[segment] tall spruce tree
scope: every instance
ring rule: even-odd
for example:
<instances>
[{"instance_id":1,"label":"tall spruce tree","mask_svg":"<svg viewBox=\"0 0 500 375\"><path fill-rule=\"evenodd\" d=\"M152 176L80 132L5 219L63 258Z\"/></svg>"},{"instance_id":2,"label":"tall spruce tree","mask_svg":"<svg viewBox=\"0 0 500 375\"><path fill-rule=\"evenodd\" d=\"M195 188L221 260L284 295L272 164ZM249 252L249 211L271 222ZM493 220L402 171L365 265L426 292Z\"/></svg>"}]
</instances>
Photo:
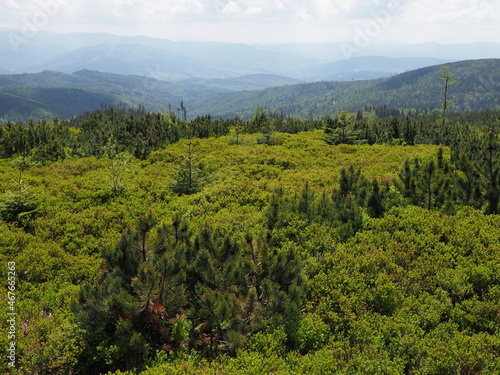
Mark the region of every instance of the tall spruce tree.
<instances>
[{"instance_id":1,"label":"tall spruce tree","mask_svg":"<svg viewBox=\"0 0 500 375\"><path fill-rule=\"evenodd\" d=\"M496 125L491 125L485 135L483 141L484 153L481 159L482 163L479 169L482 177L484 187L486 191L486 199L488 203L486 210L486 214L498 214L500 210L500 146L499 133Z\"/></svg>"},{"instance_id":2,"label":"tall spruce tree","mask_svg":"<svg viewBox=\"0 0 500 375\"><path fill-rule=\"evenodd\" d=\"M334 119L330 117L327 118L326 123L324 130L324 138L327 143L332 145L347 144L355 144L361 132L360 130L355 130L354 126L356 119L356 115L352 113L348 110L344 110L339 114L338 118Z\"/></svg>"},{"instance_id":3,"label":"tall spruce tree","mask_svg":"<svg viewBox=\"0 0 500 375\"><path fill-rule=\"evenodd\" d=\"M440 73L440 77L444 82L444 88L442 108L442 124L444 129L446 122L446 117L447 111L453 104L451 100L448 100L448 91L450 86L457 86L458 82L454 79L455 75L451 73L448 66L445 66L440 69L441 75Z\"/></svg>"},{"instance_id":4,"label":"tall spruce tree","mask_svg":"<svg viewBox=\"0 0 500 375\"><path fill-rule=\"evenodd\" d=\"M197 156L194 152L194 144L192 138L190 138L187 154L182 157L182 159L177 168L174 179L171 184L171 188L173 192L179 195L189 195L197 193L201 190L206 181L207 174L202 163L198 160Z\"/></svg>"}]
</instances>

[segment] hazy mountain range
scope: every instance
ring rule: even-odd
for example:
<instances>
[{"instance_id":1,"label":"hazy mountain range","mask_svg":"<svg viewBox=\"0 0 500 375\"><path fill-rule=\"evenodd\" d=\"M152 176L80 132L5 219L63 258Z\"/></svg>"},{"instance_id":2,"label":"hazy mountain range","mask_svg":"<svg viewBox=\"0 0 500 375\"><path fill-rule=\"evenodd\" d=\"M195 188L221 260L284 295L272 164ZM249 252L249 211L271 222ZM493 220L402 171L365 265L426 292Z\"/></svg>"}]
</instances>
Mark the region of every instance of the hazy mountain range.
<instances>
[{"instance_id":1,"label":"hazy mountain range","mask_svg":"<svg viewBox=\"0 0 500 375\"><path fill-rule=\"evenodd\" d=\"M468 59L489 58L500 58L500 44L482 43L455 45L443 45L431 43L413 45L373 43L362 49L340 43L256 45L211 42L174 41L144 37L126 37L100 33L96 34L81 33L61 34L42 31L27 39L21 31L0 29L0 74L36 73L48 70L71 73L84 69L123 74L144 75L149 77L171 81L200 78L230 78L253 74L267 74L280 75L304 81L365 79L382 77L441 63ZM346 49L357 54L347 53Z\"/></svg>"},{"instance_id":2,"label":"hazy mountain range","mask_svg":"<svg viewBox=\"0 0 500 375\"><path fill-rule=\"evenodd\" d=\"M25 121L31 117L36 119L57 117L65 118L98 108L102 104L122 103L134 107L141 105L152 111L164 111L170 104L174 111L182 99L191 116L209 113L216 116L247 116L258 105L265 105L286 113L303 116L328 114L347 108L355 110L368 104L410 108L439 107L439 65L445 63L451 67L461 84L455 93L462 96L456 100L456 108L474 110L498 105L499 59L479 60L456 63L453 61L485 57L500 58L500 44L486 43L455 45L441 45L434 43L414 45L374 43L359 51L358 56L345 56L346 46L340 43L310 44L249 45L233 43L174 41L144 37L125 37L106 34L58 34L41 31L27 38L20 31L0 29L0 121Z\"/></svg>"}]
</instances>

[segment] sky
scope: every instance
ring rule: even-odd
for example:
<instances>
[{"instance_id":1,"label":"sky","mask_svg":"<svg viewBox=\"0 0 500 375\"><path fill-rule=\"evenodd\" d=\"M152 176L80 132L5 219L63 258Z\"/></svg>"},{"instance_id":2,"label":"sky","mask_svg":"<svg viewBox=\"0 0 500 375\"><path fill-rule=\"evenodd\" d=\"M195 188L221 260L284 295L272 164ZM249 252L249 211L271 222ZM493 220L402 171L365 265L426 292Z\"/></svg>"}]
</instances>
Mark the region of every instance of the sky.
<instances>
[{"instance_id":1,"label":"sky","mask_svg":"<svg viewBox=\"0 0 500 375\"><path fill-rule=\"evenodd\" d=\"M436 42L445 44L483 42L500 42L500 0L245 0L0 0L0 28L12 28L24 30L44 30L62 33L81 32L105 32L118 35L141 35L176 40L219 41L245 43L264 43L269 44L299 42L303 43L344 42L359 46L369 42L396 42L413 43Z\"/></svg>"}]
</instances>

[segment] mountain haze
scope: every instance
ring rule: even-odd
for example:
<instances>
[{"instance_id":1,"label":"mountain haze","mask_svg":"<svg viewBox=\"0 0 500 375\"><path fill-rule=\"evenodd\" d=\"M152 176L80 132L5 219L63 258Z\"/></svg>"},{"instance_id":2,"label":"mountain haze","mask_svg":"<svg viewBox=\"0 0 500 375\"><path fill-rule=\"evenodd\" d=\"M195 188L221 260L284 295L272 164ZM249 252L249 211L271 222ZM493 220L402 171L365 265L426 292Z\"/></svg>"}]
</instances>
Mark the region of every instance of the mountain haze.
<instances>
[{"instance_id":1,"label":"mountain haze","mask_svg":"<svg viewBox=\"0 0 500 375\"><path fill-rule=\"evenodd\" d=\"M2 58L1 74L37 73L48 70L70 73L85 69L128 75L144 75L152 78L173 81L188 79L200 79L235 78L240 76L256 74L268 74L284 76L303 81L369 79L384 77L423 67L451 61L484 58L500 58L500 44L482 43L447 45L428 43L414 45L398 43L373 43L361 49L346 43L324 43L252 44L213 42L176 41L140 36L130 37L101 33L81 33L59 34L40 30L33 38L24 38L23 32L18 30L0 29L0 51Z\"/></svg>"}]
</instances>

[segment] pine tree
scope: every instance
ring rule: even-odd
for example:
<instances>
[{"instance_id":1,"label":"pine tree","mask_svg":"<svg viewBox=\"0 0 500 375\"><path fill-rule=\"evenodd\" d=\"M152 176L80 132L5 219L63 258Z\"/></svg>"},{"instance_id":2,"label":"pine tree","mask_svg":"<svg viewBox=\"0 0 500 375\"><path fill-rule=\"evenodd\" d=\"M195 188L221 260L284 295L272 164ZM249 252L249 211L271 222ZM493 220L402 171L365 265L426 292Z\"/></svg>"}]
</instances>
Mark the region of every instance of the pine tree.
<instances>
[{"instance_id":1,"label":"pine tree","mask_svg":"<svg viewBox=\"0 0 500 375\"><path fill-rule=\"evenodd\" d=\"M420 205L430 210L434 207L434 183L436 171L435 163L432 159L421 168L423 173L419 173L416 178L417 186L417 194L419 194Z\"/></svg>"},{"instance_id":2,"label":"pine tree","mask_svg":"<svg viewBox=\"0 0 500 375\"><path fill-rule=\"evenodd\" d=\"M442 107L443 111L442 112L442 121L443 129L445 126L447 109L453 105L452 101L447 99L448 97L448 91L450 86L457 86L458 82L453 79L455 75L451 73L448 66L445 66L440 69L441 73L440 77L444 82L444 95Z\"/></svg>"},{"instance_id":3,"label":"pine tree","mask_svg":"<svg viewBox=\"0 0 500 375\"><path fill-rule=\"evenodd\" d=\"M308 222L312 220L314 216L313 206L314 198L314 192L310 189L309 182L310 181L306 181L301 195L298 200L298 212L302 213L305 217Z\"/></svg>"},{"instance_id":4,"label":"pine tree","mask_svg":"<svg viewBox=\"0 0 500 375\"><path fill-rule=\"evenodd\" d=\"M455 158L454 165L457 167L453 174L453 178L457 191L458 196L457 197L459 202L464 205L469 205L478 209L482 207L485 200L482 193L481 177L474 164L464 152Z\"/></svg>"},{"instance_id":5,"label":"pine tree","mask_svg":"<svg viewBox=\"0 0 500 375\"><path fill-rule=\"evenodd\" d=\"M19 174L17 180L11 180L15 185L15 189L7 192L0 197L0 219L24 228L28 232L30 229L30 222L40 214L40 201L37 195L33 192L32 188L23 178L23 172L36 165L30 158L22 156L15 159L11 162L12 166L18 169Z\"/></svg>"},{"instance_id":6,"label":"pine tree","mask_svg":"<svg viewBox=\"0 0 500 375\"><path fill-rule=\"evenodd\" d=\"M337 201L336 208L336 222L337 230L342 240L345 241L356 234L363 226L363 219L361 207L357 203L355 197L351 194L342 197L341 201Z\"/></svg>"},{"instance_id":7,"label":"pine tree","mask_svg":"<svg viewBox=\"0 0 500 375\"><path fill-rule=\"evenodd\" d=\"M283 218L283 212L285 209L285 202L283 197L284 193L283 188L277 188L272 194L268 207L264 214L265 220L265 225L270 233L274 228L279 227Z\"/></svg>"},{"instance_id":8,"label":"pine tree","mask_svg":"<svg viewBox=\"0 0 500 375\"><path fill-rule=\"evenodd\" d=\"M339 183L339 188L334 190L332 197L333 202L340 201L350 194L354 198L359 205L364 205L366 197L368 184L365 178L361 173L361 170L355 170L352 164L348 169L342 168L340 172Z\"/></svg>"},{"instance_id":9,"label":"pine tree","mask_svg":"<svg viewBox=\"0 0 500 375\"><path fill-rule=\"evenodd\" d=\"M371 191L368 197L367 204L368 211L371 217L379 218L382 217L385 210L383 199L383 196L381 192L380 187L377 180L373 178L372 184Z\"/></svg>"},{"instance_id":10,"label":"pine tree","mask_svg":"<svg viewBox=\"0 0 500 375\"><path fill-rule=\"evenodd\" d=\"M402 131L403 138L406 144L410 145L414 145L414 140L417 133L416 128L415 130L415 125L408 115L402 125Z\"/></svg>"},{"instance_id":11,"label":"pine tree","mask_svg":"<svg viewBox=\"0 0 500 375\"><path fill-rule=\"evenodd\" d=\"M206 226L196 233L191 232L177 214L171 224L160 226L154 235L153 230L157 223L151 213L140 217L136 224L125 229L122 237L115 247L104 252L105 262L102 273L94 285L87 285L82 288L79 303L75 308L82 326L91 327L86 332L86 349L81 355L82 372L137 368L149 357L162 348L183 350L190 347L214 354L224 351L233 351L244 344L247 337L271 324L287 324L292 327L298 316L303 300L301 268L294 250L281 251L273 248L269 236L257 241L248 235L246 245L236 242L220 231Z\"/></svg>"},{"instance_id":12,"label":"pine tree","mask_svg":"<svg viewBox=\"0 0 500 375\"><path fill-rule=\"evenodd\" d=\"M422 165L419 159L415 159L412 167L409 161L405 161L404 167L399 173L399 179L394 181L395 186L406 200L406 203L416 205L430 210L442 207L447 203L451 203L455 198L451 182L451 168L448 162L444 160L443 151L440 147L435 161L432 159ZM447 207L448 213L452 207Z\"/></svg>"},{"instance_id":13,"label":"pine tree","mask_svg":"<svg viewBox=\"0 0 500 375\"><path fill-rule=\"evenodd\" d=\"M326 121L324 132L325 136L324 138L327 143L332 145L347 144L354 144L358 138L361 132L360 130L355 130L354 127L356 116L348 110L345 110L340 113L339 118L333 119L329 117Z\"/></svg>"},{"instance_id":14,"label":"pine tree","mask_svg":"<svg viewBox=\"0 0 500 375\"><path fill-rule=\"evenodd\" d=\"M483 146L484 144L484 152L480 169L480 173L483 179L483 185L486 191L486 199L488 203L486 210L486 214L498 214L500 211L500 148L499 134L495 126L491 125L484 137Z\"/></svg>"},{"instance_id":15,"label":"pine tree","mask_svg":"<svg viewBox=\"0 0 500 375\"><path fill-rule=\"evenodd\" d=\"M409 204L417 204L418 202L416 190L416 179L414 171L412 168L411 163L406 159L403 167L398 174L398 179L394 180L394 184L401 194ZM414 163L415 168L419 168L419 160L415 158Z\"/></svg>"},{"instance_id":16,"label":"pine tree","mask_svg":"<svg viewBox=\"0 0 500 375\"><path fill-rule=\"evenodd\" d=\"M206 181L207 174L206 173L203 164L198 161L197 157L194 153L193 147L194 148L192 139L190 139L189 144L188 153L184 156L177 169L175 177L171 184L171 188L173 192L179 195L189 195L197 193L201 190Z\"/></svg>"}]
</instances>

